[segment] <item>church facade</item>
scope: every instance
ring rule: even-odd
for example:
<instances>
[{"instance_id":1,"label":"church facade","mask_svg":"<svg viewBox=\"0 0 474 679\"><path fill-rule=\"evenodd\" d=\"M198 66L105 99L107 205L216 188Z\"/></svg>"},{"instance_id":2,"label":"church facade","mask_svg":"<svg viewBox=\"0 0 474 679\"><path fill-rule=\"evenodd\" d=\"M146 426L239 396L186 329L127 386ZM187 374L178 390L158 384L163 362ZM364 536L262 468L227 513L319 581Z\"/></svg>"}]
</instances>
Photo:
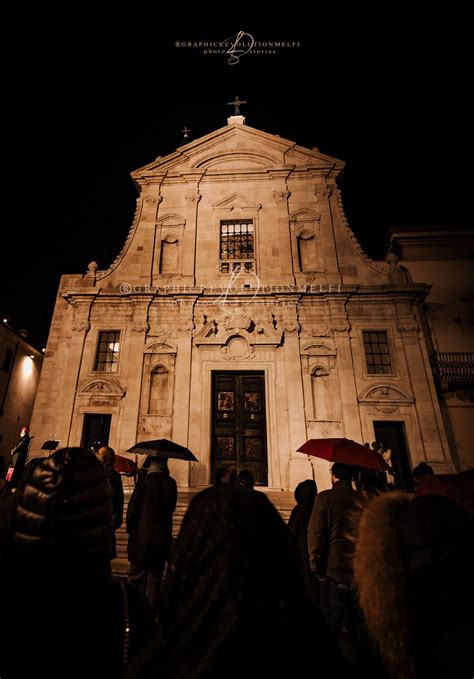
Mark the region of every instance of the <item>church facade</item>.
<instances>
[{"instance_id":1,"label":"church facade","mask_svg":"<svg viewBox=\"0 0 474 679\"><path fill-rule=\"evenodd\" d=\"M107 270L99 270L93 261L86 274L62 276L31 426L37 440L58 439L61 446L109 444L121 454L138 441L167 438L190 448L200 463L172 462L172 473L182 487L209 485L216 467L230 465L250 469L261 487L289 490L314 473L321 488L329 486L328 464L296 452L308 438L345 437L361 442L382 440L391 448L401 478L423 459L441 473L453 470L420 318L420 307L430 288L423 283L414 283L393 254L386 263L373 261L363 252L346 220L337 181L344 162L245 125L242 116L232 116L227 125L132 173L139 192L134 220L122 251Z\"/></svg>"}]
</instances>

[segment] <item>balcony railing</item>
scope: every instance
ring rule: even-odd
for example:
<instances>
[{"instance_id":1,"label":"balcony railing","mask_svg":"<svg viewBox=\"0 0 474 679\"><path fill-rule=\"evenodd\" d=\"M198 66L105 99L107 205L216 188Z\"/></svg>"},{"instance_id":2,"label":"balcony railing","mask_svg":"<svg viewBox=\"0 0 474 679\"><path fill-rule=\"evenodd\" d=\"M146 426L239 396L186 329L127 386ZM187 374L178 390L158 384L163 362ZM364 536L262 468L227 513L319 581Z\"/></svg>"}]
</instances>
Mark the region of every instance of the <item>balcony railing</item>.
<instances>
[{"instance_id":1,"label":"balcony railing","mask_svg":"<svg viewBox=\"0 0 474 679\"><path fill-rule=\"evenodd\" d=\"M474 386L474 352L435 352L430 356L430 361L434 376L439 385L444 389L447 389L455 387L462 388Z\"/></svg>"}]
</instances>

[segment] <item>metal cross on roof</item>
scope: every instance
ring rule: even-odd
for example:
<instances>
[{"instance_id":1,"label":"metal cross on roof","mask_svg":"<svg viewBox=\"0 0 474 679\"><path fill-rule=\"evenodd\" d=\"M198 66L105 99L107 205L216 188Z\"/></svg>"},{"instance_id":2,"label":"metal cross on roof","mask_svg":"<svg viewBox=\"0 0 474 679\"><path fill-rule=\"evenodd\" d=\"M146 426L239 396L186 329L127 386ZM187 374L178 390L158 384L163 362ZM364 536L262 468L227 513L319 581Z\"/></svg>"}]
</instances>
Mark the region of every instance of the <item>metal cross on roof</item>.
<instances>
[{"instance_id":1,"label":"metal cross on roof","mask_svg":"<svg viewBox=\"0 0 474 679\"><path fill-rule=\"evenodd\" d=\"M235 110L234 115L241 115L240 111L239 106L243 104L247 104L247 102L245 101L240 101L238 97L236 96L234 101L232 102L228 102L227 105L231 105L235 107Z\"/></svg>"},{"instance_id":2,"label":"metal cross on roof","mask_svg":"<svg viewBox=\"0 0 474 679\"><path fill-rule=\"evenodd\" d=\"M185 138L187 139L189 136L190 129L189 129L185 126L182 132Z\"/></svg>"}]
</instances>

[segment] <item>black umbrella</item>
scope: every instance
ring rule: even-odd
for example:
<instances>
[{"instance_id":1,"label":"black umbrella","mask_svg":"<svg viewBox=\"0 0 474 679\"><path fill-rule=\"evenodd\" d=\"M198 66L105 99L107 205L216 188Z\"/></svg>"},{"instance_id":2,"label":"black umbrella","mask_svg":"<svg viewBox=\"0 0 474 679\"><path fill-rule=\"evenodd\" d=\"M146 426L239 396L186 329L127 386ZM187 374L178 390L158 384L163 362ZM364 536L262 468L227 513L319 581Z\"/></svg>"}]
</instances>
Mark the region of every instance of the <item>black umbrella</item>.
<instances>
[{"instance_id":1,"label":"black umbrella","mask_svg":"<svg viewBox=\"0 0 474 679\"><path fill-rule=\"evenodd\" d=\"M127 452L149 455L153 457L164 458L171 458L189 461L198 461L197 459L189 449L166 439L158 439L149 441L139 442L130 448L129 448Z\"/></svg>"}]
</instances>

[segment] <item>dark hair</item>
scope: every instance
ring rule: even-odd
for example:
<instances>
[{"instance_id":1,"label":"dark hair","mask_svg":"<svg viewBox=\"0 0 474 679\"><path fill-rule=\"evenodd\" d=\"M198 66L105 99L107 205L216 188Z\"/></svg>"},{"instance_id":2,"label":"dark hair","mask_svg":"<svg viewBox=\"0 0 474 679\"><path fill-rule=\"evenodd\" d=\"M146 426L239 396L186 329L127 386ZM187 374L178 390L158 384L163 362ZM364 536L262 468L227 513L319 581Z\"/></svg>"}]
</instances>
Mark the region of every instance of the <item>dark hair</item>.
<instances>
[{"instance_id":1,"label":"dark hair","mask_svg":"<svg viewBox=\"0 0 474 679\"><path fill-rule=\"evenodd\" d=\"M434 475L433 469L430 465L425 462L421 462L414 468L412 474L414 479L419 480L422 476L429 475Z\"/></svg>"},{"instance_id":2,"label":"dark hair","mask_svg":"<svg viewBox=\"0 0 474 679\"><path fill-rule=\"evenodd\" d=\"M240 472L237 478L237 483L241 485L250 489L253 489L254 485L254 479L253 475L251 471L243 468Z\"/></svg>"},{"instance_id":3,"label":"dark hair","mask_svg":"<svg viewBox=\"0 0 474 679\"><path fill-rule=\"evenodd\" d=\"M334 462L331 468L331 472L334 477L340 480L350 481L354 475L354 467L350 465L342 463Z\"/></svg>"},{"instance_id":4,"label":"dark hair","mask_svg":"<svg viewBox=\"0 0 474 679\"><path fill-rule=\"evenodd\" d=\"M226 483L235 483L237 476L237 469L232 466L227 467L221 467L216 470L215 475L215 484Z\"/></svg>"}]
</instances>

